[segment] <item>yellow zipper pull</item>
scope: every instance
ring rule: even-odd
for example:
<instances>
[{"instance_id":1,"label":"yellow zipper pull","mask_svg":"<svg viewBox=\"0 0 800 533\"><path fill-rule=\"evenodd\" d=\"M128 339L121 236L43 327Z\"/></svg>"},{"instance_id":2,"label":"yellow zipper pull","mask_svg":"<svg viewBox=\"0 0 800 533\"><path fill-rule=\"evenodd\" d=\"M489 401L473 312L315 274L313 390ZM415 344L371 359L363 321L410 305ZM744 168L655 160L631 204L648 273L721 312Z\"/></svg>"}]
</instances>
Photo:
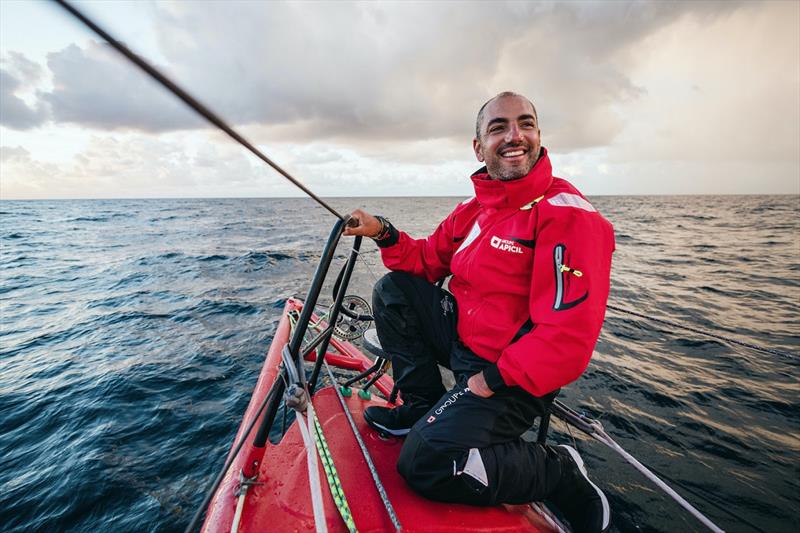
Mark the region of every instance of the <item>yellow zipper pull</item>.
<instances>
[{"instance_id":1,"label":"yellow zipper pull","mask_svg":"<svg viewBox=\"0 0 800 533\"><path fill-rule=\"evenodd\" d=\"M581 271L574 269L562 264L560 268L561 273L562 272L567 272L571 273L577 277L582 277L583 273Z\"/></svg>"},{"instance_id":2,"label":"yellow zipper pull","mask_svg":"<svg viewBox=\"0 0 800 533\"><path fill-rule=\"evenodd\" d=\"M544 198L544 195L542 195L537 198L530 202L530 203L526 204L519 208L521 210L529 210L533 208L538 202Z\"/></svg>"}]
</instances>

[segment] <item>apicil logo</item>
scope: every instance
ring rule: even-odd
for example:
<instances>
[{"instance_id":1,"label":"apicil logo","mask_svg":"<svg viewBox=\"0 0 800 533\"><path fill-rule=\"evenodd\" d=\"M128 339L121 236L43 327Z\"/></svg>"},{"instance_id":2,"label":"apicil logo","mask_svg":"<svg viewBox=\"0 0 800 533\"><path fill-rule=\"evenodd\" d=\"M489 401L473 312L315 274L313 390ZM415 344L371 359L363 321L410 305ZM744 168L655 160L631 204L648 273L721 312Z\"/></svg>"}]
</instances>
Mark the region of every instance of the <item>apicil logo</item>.
<instances>
[{"instance_id":1,"label":"apicil logo","mask_svg":"<svg viewBox=\"0 0 800 533\"><path fill-rule=\"evenodd\" d=\"M505 251L518 254L522 254L523 252L522 248L516 243L512 241L495 236L492 236L490 240L491 246L502 251Z\"/></svg>"}]
</instances>

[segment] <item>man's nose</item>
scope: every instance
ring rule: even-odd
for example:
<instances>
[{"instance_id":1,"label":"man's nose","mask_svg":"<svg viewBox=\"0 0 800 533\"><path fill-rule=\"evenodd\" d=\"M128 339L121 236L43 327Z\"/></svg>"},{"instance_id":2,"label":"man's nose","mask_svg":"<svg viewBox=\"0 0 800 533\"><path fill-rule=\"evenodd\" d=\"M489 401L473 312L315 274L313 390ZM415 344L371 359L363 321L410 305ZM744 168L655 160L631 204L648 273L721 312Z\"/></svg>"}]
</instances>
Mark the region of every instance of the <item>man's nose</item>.
<instances>
[{"instance_id":1,"label":"man's nose","mask_svg":"<svg viewBox=\"0 0 800 533\"><path fill-rule=\"evenodd\" d=\"M505 141L508 142L518 141L522 140L521 130L517 124L512 123L506 132L506 136Z\"/></svg>"}]
</instances>

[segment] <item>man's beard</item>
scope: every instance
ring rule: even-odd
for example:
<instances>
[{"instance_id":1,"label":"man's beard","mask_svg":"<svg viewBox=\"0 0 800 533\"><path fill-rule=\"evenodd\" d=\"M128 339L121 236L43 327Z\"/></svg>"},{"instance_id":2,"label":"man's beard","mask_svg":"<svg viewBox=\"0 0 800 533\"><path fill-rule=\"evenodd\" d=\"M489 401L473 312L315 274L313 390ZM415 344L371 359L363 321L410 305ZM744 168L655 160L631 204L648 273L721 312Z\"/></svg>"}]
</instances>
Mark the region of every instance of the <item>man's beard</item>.
<instances>
[{"instance_id":1,"label":"man's beard","mask_svg":"<svg viewBox=\"0 0 800 533\"><path fill-rule=\"evenodd\" d=\"M490 176L494 179L502 181L509 181L519 179L527 175L538 160L540 152L540 148L535 151L531 149L527 154L529 159L523 165L514 167L508 167L503 164L503 159L500 155L487 162L487 169Z\"/></svg>"}]
</instances>

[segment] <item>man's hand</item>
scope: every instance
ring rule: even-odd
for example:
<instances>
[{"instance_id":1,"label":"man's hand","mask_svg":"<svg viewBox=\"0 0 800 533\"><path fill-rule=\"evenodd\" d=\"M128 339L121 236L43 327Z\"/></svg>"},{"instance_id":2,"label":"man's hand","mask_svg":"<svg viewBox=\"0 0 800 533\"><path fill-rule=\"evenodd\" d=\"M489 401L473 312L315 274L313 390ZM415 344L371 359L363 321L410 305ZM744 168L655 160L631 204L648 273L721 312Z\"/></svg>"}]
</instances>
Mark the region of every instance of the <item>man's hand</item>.
<instances>
[{"instance_id":1,"label":"man's hand","mask_svg":"<svg viewBox=\"0 0 800 533\"><path fill-rule=\"evenodd\" d=\"M355 236L375 237L382 228L381 222L375 217L360 209L356 209L351 214L351 220L352 220L358 223L354 226L347 225L343 233L344 235Z\"/></svg>"},{"instance_id":2,"label":"man's hand","mask_svg":"<svg viewBox=\"0 0 800 533\"><path fill-rule=\"evenodd\" d=\"M493 395L494 393L488 386L482 372L479 372L468 379L467 385L472 393L480 397L487 398Z\"/></svg>"}]
</instances>

